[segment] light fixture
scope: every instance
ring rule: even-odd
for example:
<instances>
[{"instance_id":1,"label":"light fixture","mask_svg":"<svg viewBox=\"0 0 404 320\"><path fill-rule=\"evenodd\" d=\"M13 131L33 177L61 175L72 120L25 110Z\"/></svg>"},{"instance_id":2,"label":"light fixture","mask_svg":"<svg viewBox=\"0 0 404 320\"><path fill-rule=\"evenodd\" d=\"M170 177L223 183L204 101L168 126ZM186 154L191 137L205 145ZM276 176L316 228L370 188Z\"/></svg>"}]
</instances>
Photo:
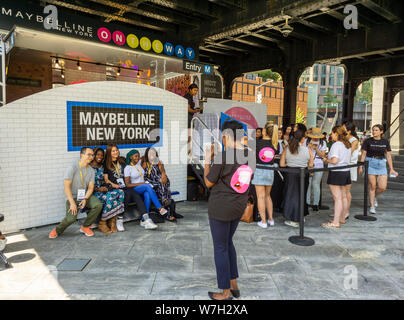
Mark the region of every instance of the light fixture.
<instances>
[{"instance_id":1,"label":"light fixture","mask_svg":"<svg viewBox=\"0 0 404 320\"><path fill-rule=\"evenodd\" d=\"M141 76L141 72L139 70L137 73L137 78L140 78Z\"/></svg>"},{"instance_id":2,"label":"light fixture","mask_svg":"<svg viewBox=\"0 0 404 320\"><path fill-rule=\"evenodd\" d=\"M120 75L121 68L119 66L116 74L117 76L121 76Z\"/></svg>"},{"instance_id":3,"label":"light fixture","mask_svg":"<svg viewBox=\"0 0 404 320\"><path fill-rule=\"evenodd\" d=\"M55 65L56 68L60 68L60 66L58 58L56 58Z\"/></svg>"},{"instance_id":4,"label":"light fixture","mask_svg":"<svg viewBox=\"0 0 404 320\"><path fill-rule=\"evenodd\" d=\"M77 64L78 71L79 69L81 72L82 68L80 64L80 61L78 61Z\"/></svg>"},{"instance_id":5,"label":"light fixture","mask_svg":"<svg viewBox=\"0 0 404 320\"><path fill-rule=\"evenodd\" d=\"M62 68L61 73L61 77L64 79L65 78L64 71Z\"/></svg>"}]
</instances>

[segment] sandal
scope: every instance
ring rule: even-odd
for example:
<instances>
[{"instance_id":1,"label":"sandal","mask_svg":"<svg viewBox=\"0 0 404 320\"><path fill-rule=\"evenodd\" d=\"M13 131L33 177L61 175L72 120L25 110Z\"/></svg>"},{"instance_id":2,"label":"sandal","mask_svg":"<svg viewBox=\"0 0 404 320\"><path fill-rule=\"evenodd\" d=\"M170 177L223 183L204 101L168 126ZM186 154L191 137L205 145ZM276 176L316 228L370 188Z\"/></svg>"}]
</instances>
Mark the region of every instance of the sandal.
<instances>
[{"instance_id":1,"label":"sandal","mask_svg":"<svg viewBox=\"0 0 404 320\"><path fill-rule=\"evenodd\" d=\"M323 222L322 227L330 229L339 229L340 227L340 226L335 224L332 222L327 222L329 223L324 223Z\"/></svg>"}]
</instances>

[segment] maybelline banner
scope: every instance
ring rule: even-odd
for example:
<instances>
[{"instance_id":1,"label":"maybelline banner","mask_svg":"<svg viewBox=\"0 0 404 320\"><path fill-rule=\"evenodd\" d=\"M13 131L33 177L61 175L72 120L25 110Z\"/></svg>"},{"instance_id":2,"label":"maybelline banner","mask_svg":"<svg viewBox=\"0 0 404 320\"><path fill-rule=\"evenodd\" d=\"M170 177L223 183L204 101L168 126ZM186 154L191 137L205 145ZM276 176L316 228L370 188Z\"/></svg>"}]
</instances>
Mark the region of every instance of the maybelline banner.
<instances>
[{"instance_id":1,"label":"maybelline banner","mask_svg":"<svg viewBox=\"0 0 404 320\"><path fill-rule=\"evenodd\" d=\"M67 108L68 148L68 151L79 151L83 146L94 147L98 146L104 147L108 144L116 144L120 148L142 148L154 146L157 147L162 146L163 112L163 106L137 105L116 104L104 103L80 102L67 101Z\"/></svg>"},{"instance_id":2,"label":"maybelline banner","mask_svg":"<svg viewBox=\"0 0 404 320\"><path fill-rule=\"evenodd\" d=\"M39 4L35 5L30 2L23 0L0 0L0 29L11 30L14 26L18 26L40 31L106 44L158 54L166 55L184 59L193 60L198 58L198 50L194 47L178 39L174 36L170 36L171 32L160 32L156 31L156 35L151 32L138 30L111 23L104 23L100 20L84 17L70 11L62 5L56 5L58 20L56 29L46 29L44 26L44 21L50 23L51 19L48 14L44 12L44 7Z\"/></svg>"}]
</instances>

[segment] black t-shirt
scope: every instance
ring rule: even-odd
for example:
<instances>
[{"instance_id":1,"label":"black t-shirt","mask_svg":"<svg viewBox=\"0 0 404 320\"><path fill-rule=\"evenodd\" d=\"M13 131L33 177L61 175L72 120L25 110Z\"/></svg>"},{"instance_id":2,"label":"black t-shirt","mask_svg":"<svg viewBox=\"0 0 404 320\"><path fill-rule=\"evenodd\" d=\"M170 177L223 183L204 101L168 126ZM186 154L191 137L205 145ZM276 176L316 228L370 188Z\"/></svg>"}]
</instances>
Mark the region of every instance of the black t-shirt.
<instances>
[{"instance_id":1,"label":"black t-shirt","mask_svg":"<svg viewBox=\"0 0 404 320\"><path fill-rule=\"evenodd\" d=\"M195 103L193 99L193 97L188 91L188 93L184 95L184 99L185 97L188 101L189 106L190 104L191 109L195 109ZM188 112L188 114L192 119L193 113Z\"/></svg>"},{"instance_id":2,"label":"black t-shirt","mask_svg":"<svg viewBox=\"0 0 404 320\"><path fill-rule=\"evenodd\" d=\"M113 164L113 170L108 169L106 165L104 165L104 174L108 174L108 178L112 183L117 184L117 179L120 178L124 179L124 166L120 163L118 161L118 165L117 163L113 163L117 166L119 173L119 175L116 169Z\"/></svg>"},{"instance_id":3,"label":"black t-shirt","mask_svg":"<svg viewBox=\"0 0 404 320\"><path fill-rule=\"evenodd\" d=\"M256 140L256 163L259 164L268 164L272 165L274 163L275 155L279 154L279 147L278 145L278 149L275 149L273 145L271 140L270 140L258 139L260 140ZM272 160L268 162L266 161L265 160L265 148L269 148L276 152L275 153Z\"/></svg>"},{"instance_id":4,"label":"black t-shirt","mask_svg":"<svg viewBox=\"0 0 404 320\"><path fill-rule=\"evenodd\" d=\"M247 205L248 197L248 190L244 193L239 193L232 189L230 183L233 175L241 165L248 165L248 151L246 150L235 149L236 152L224 152L217 155L208 175L207 178L211 183L215 183L211 190L208 205L208 213L209 217L220 221L232 221L241 218ZM216 158L221 160L221 164L217 163Z\"/></svg>"},{"instance_id":5,"label":"black t-shirt","mask_svg":"<svg viewBox=\"0 0 404 320\"><path fill-rule=\"evenodd\" d=\"M379 140L377 140L372 137L365 140L361 149L367 151L366 157L372 157L385 158L385 153L391 151L391 147L389 142L388 140L383 138Z\"/></svg>"}]
</instances>

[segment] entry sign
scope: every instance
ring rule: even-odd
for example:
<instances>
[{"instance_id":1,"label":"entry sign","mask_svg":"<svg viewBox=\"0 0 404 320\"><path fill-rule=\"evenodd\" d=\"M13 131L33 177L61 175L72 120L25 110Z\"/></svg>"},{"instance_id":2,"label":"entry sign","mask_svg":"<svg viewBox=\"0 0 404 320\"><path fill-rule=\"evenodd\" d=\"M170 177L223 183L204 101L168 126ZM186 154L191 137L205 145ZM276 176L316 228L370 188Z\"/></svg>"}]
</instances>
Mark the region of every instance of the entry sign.
<instances>
[{"instance_id":1,"label":"entry sign","mask_svg":"<svg viewBox=\"0 0 404 320\"><path fill-rule=\"evenodd\" d=\"M221 79L219 76L213 75L208 75L202 74L201 77L201 96L205 98L217 98L221 99L222 97L222 84Z\"/></svg>"},{"instance_id":2,"label":"entry sign","mask_svg":"<svg viewBox=\"0 0 404 320\"><path fill-rule=\"evenodd\" d=\"M200 63L191 61L183 60L183 70L188 71L196 72L197 73L201 73L209 75L214 74L214 66L209 64Z\"/></svg>"},{"instance_id":3,"label":"entry sign","mask_svg":"<svg viewBox=\"0 0 404 320\"><path fill-rule=\"evenodd\" d=\"M68 151L79 151L82 147L87 146L92 148L97 146L104 147L108 144L115 144L122 148L138 148L156 146L154 147L162 146L163 106L137 105L116 104L104 103L80 102L67 101L67 108L68 148Z\"/></svg>"}]
</instances>

